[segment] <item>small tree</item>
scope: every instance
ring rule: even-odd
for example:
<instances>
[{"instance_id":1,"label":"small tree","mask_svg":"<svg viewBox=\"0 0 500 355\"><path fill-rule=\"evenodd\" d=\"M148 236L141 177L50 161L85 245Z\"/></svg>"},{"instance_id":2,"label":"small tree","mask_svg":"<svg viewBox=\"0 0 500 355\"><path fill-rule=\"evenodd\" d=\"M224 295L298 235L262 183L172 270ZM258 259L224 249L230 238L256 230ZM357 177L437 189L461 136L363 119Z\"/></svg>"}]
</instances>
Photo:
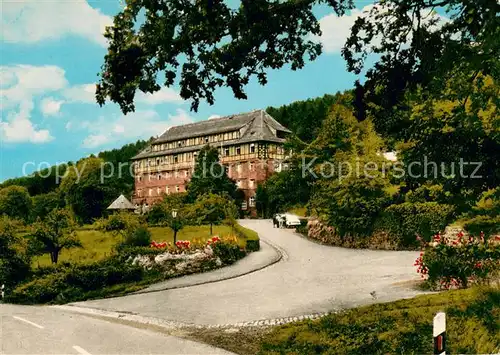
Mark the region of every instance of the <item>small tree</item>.
<instances>
[{"instance_id":1,"label":"small tree","mask_svg":"<svg viewBox=\"0 0 500 355\"><path fill-rule=\"evenodd\" d=\"M68 210L62 209L55 209L49 213L44 221L37 221L33 227L32 238L30 248L32 252L39 255L48 253L50 255L52 263L55 264L58 262L59 255L62 249L67 249L82 246L75 234L74 221Z\"/></svg>"},{"instance_id":2,"label":"small tree","mask_svg":"<svg viewBox=\"0 0 500 355\"><path fill-rule=\"evenodd\" d=\"M32 203L28 190L24 187L13 185L0 189L0 215L4 214L10 217L22 219L26 221L30 214Z\"/></svg>"},{"instance_id":3,"label":"small tree","mask_svg":"<svg viewBox=\"0 0 500 355\"><path fill-rule=\"evenodd\" d=\"M16 236L15 223L7 217L0 217L0 284L4 284L8 287L13 286L21 281L28 276L30 269L30 261L28 257L19 251L17 247L18 239Z\"/></svg>"},{"instance_id":4,"label":"small tree","mask_svg":"<svg viewBox=\"0 0 500 355\"><path fill-rule=\"evenodd\" d=\"M235 204L229 197L213 194L205 194L197 199L192 209L196 210L198 218L197 218L200 223L208 223L210 226L210 234L213 234L213 224L217 225L220 224L229 218L236 218L234 213L235 209L230 206Z\"/></svg>"},{"instance_id":5,"label":"small tree","mask_svg":"<svg viewBox=\"0 0 500 355\"><path fill-rule=\"evenodd\" d=\"M220 162L218 152L216 148L207 145L201 149L196 160L193 176L187 186L188 196L188 201L193 202L199 197L206 194L226 194L233 198L238 197L236 184L228 176L225 168Z\"/></svg>"}]
</instances>

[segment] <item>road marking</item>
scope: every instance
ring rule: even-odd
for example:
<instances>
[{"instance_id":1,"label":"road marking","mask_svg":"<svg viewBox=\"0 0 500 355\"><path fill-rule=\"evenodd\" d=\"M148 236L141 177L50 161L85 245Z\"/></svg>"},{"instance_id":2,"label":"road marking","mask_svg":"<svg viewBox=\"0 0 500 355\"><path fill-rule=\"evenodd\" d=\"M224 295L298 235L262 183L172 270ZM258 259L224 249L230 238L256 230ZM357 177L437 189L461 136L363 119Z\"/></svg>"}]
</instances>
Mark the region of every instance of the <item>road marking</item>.
<instances>
[{"instance_id":1,"label":"road marking","mask_svg":"<svg viewBox=\"0 0 500 355\"><path fill-rule=\"evenodd\" d=\"M25 319L17 316L13 316L13 318L18 320L29 324L40 329L44 329L44 327L35 323Z\"/></svg>"},{"instance_id":2,"label":"road marking","mask_svg":"<svg viewBox=\"0 0 500 355\"><path fill-rule=\"evenodd\" d=\"M84 355L91 355L91 354L82 348L78 346L74 345L76 346L73 346L73 347L79 354Z\"/></svg>"}]
</instances>

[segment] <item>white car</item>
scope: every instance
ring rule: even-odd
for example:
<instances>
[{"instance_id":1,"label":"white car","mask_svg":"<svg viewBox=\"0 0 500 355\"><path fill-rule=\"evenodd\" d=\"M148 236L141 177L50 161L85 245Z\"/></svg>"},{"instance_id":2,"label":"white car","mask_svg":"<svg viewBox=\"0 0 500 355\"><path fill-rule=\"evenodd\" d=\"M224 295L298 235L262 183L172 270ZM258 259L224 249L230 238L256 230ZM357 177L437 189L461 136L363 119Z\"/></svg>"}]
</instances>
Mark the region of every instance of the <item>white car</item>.
<instances>
[{"instance_id":1,"label":"white car","mask_svg":"<svg viewBox=\"0 0 500 355\"><path fill-rule=\"evenodd\" d=\"M301 225L301 221L300 221L299 217L293 214L286 213L282 215L285 219L285 223L286 227L290 228L291 227L296 227Z\"/></svg>"}]
</instances>

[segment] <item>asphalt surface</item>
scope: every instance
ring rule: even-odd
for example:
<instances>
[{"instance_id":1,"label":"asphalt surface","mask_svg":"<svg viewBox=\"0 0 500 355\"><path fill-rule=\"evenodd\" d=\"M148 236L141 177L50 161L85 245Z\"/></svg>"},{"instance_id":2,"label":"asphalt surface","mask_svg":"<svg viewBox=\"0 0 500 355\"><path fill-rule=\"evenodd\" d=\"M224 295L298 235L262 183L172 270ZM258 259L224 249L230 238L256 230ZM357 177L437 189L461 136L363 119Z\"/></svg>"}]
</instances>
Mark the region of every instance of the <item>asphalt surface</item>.
<instances>
[{"instance_id":1,"label":"asphalt surface","mask_svg":"<svg viewBox=\"0 0 500 355\"><path fill-rule=\"evenodd\" d=\"M73 354L78 355L117 354L231 354L209 346L147 330L109 322L47 307L41 307L19 306L0 304L0 354Z\"/></svg>"},{"instance_id":2,"label":"asphalt surface","mask_svg":"<svg viewBox=\"0 0 500 355\"><path fill-rule=\"evenodd\" d=\"M213 324L228 324L325 312L367 304L389 301L416 296L419 292L409 287L407 281L418 279L413 263L419 253L406 251L380 251L349 249L325 246L306 240L289 230L275 229L270 221L254 220L243 220L241 224L258 232L260 237L276 247L283 255L281 261L263 269L243 276L223 281L188 287L114 298L76 303L79 307L90 307L110 311L129 312L147 317L152 317L185 323L206 325Z\"/></svg>"}]
</instances>

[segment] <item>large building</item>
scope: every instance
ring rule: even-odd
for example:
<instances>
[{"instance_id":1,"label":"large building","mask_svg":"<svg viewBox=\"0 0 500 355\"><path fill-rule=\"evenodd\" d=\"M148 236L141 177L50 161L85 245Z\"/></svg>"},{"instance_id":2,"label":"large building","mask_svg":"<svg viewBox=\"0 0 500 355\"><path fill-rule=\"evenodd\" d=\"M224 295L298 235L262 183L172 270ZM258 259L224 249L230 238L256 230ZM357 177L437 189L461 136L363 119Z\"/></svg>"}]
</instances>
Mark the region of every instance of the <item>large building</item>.
<instances>
[{"instance_id":1,"label":"large building","mask_svg":"<svg viewBox=\"0 0 500 355\"><path fill-rule=\"evenodd\" d=\"M229 176L245 194L246 201L242 205L242 209L255 208L255 192L258 184L264 181L271 174L282 169L282 163L286 157L283 145L286 135L291 132L263 110L257 110L251 112L202 121L195 123L172 127L151 143L148 147L133 158L135 173L135 190L133 198L133 203L150 205L161 199L164 194L178 193L186 191L186 185L193 172L195 160L200 149L206 145L210 145L218 148L221 163L226 166Z\"/></svg>"}]
</instances>

